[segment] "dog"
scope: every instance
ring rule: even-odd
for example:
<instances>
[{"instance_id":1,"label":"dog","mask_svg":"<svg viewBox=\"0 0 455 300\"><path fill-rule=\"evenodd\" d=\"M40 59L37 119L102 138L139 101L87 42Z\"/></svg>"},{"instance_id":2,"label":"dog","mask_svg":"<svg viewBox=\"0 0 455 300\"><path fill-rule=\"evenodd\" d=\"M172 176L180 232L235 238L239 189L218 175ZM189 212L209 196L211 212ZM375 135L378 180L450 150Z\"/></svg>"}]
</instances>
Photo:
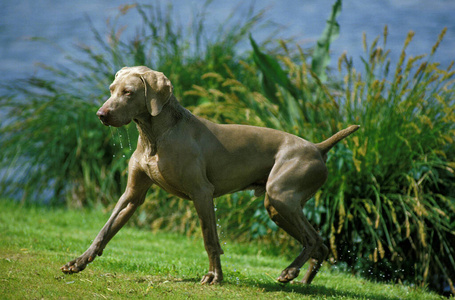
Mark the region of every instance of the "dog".
<instances>
[{"instance_id":1,"label":"dog","mask_svg":"<svg viewBox=\"0 0 455 300\"><path fill-rule=\"evenodd\" d=\"M273 129L244 125L221 125L193 115L179 104L173 93L172 84L164 74L142 66L121 68L110 87L111 96L96 113L102 123L108 126L120 127L134 121L139 132L137 147L129 160L127 188L114 208L112 214L91 245L82 255L61 267L62 272L71 274L81 271L97 256L101 256L106 245L128 220L138 207L144 202L147 190L155 184L168 192L185 199L192 200L200 220L205 247L209 260L209 271L201 279L201 284L216 284L224 280L219 256L223 253L217 233L213 199L225 194L248 189L254 190L256 197L265 194L264 204L269 216L277 225L302 244L303 249L293 262L283 270L277 281L286 283L296 278L305 262L310 261L310 266L301 283L310 284L329 252L322 239L305 217L302 211L304 205L326 181L328 173L325 163L327 152L338 142L358 130L359 125L352 125L320 143L314 144L294 135Z\"/></svg>"}]
</instances>

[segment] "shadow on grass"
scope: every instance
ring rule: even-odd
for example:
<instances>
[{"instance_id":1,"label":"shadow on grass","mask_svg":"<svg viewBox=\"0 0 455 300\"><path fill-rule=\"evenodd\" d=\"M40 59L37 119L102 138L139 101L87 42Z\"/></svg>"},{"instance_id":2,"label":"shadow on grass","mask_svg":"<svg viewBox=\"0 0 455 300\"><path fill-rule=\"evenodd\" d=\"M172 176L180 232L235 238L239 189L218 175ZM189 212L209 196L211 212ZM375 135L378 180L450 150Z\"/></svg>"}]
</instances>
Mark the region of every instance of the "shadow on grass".
<instances>
[{"instance_id":1,"label":"shadow on grass","mask_svg":"<svg viewBox=\"0 0 455 300\"><path fill-rule=\"evenodd\" d=\"M260 288L265 293L276 292L293 293L297 293L303 296L317 296L332 297L337 299L345 297L352 298L364 299L366 298L376 300L397 300L401 298L397 297L393 297L380 295L360 293L339 290L319 285L306 285L295 283L297 284L282 284L275 282L261 283L255 280L247 279L243 279L237 283L232 280L227 280L223 281L222 286L233 286L231 287L239 286L245 288ZM191 277L187 278L176 278L172 282L199 283L201 278Z\"/></svg>"},{"instance_id":2,"label":"shadow on grass","mask_svg":"<svg viewBox=\"0 0 455 300\"><path fill-rule=\"evenodd\" d=\"M290 284L285 285L277 283L251 283L267 292L291 292L309 296L309 295L339 298L345 297L350 298L356 298L363 299L367 296L368 299L382 300L389 299L400 299L396 297L387 297L380 295L369 294L352 292L334 289L323 286L317 285Z\"/></svg>"}]
</instances>

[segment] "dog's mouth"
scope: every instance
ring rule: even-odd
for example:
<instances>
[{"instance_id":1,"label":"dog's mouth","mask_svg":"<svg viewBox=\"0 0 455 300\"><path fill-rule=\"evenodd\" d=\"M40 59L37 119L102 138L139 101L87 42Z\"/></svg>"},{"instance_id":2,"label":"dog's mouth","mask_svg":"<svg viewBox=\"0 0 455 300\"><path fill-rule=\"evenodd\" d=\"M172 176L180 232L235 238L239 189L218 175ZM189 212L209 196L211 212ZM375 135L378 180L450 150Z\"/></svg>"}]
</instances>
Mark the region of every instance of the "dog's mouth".
<instances>
[{"instance_id":1,"label":"dog's mouth","mask_svg":"<svg viewBox=\"0 0 455 300\"><path fill-rule=\"evenodd\" d=\"M102 124L106 126L109 126L109 124L108 124L104 121L100 119L99 119Z\"/></svg>"},{"instance_id":2,"label":"dog's mouth","mask_svg":"<svg viewBox=\"0 0 455 300\"><path fill-rule=\"evenodd\" d=\"M127 120L120 120L116 118L113 118L113 116L102 115L98 115L97 113L99 119L102 124L106 126L119 127L129 124L131 121L132 120L125 121Z\"/></svg>"},{"instance_id":3,"label":"dog's mouth","mask_svg":"<svg viewBox=\"0 0 455 300\"><path fill-rule=\"evenodd\" d=\"M111 124L110 124L105 120L100 119L101 124L103 124L105 126L111 126Z\"/></svg>"},{"instance_id":4,"label":"dog's mouth","mask_svg":"<svg viewBox=\"0 0 455 300\"><path fill-rule=\"evenodd\" d=\"M110 121L109 122L105 120L101 119L100 120L100 121L103 125L111 127L111 126L114 127L120 127L124 125L125 125L127 124L123 124Z\"/></svg>"},{"instance_id":5,"label":"dog's mouth","mask_svg":"<svg viewBox=\"0 0 455 300\"><path fill-rule=\"evenodd\" d=\"M112 125L108 123L105 117L98 116L101 123L106 126L110 126Z\"/></svg>"}]
</instances>

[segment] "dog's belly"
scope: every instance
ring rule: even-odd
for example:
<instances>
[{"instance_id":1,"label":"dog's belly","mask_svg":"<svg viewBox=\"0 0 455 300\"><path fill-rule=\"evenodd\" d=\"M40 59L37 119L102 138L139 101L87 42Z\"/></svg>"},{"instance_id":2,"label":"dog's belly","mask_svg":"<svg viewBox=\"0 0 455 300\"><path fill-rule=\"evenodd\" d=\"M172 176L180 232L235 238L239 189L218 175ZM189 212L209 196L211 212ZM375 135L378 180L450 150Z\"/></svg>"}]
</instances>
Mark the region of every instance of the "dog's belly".
<instances>
[{"instance_id":1,"label":"dog's belly","mask_svg":"<svg viewBox=\"0 0 455 300\"><path fill-rule=\"evenodd\" d=\"M224 186L220 188L215 188L214 197L214 198L219 197L223 195L229 194L244 190L254 190L254 194L257 198L258 197L264 194L266 190L265 186L266 182L265 180L258 180L260 181L252 182L252 183L245 186L246 185L228 186Z\"/></svg>"},{"instance_id":2,"label":"dog's belly","mask_svg":"<svg viewBox=\"0 0 455 300\"><path fill-rule=\"evenodd\" d=\"M268 176L273 165L273 160L266 164L262 163L255 163L253 158L250 162L243 161L239 161L215 168L218 171L212 171L208 170L207 175L208 179L215 186L214 197L218 197L222 195L248 189L254 189L256 195L262 195L265 191L265 186Z\"/></svg>"}]
</instances>

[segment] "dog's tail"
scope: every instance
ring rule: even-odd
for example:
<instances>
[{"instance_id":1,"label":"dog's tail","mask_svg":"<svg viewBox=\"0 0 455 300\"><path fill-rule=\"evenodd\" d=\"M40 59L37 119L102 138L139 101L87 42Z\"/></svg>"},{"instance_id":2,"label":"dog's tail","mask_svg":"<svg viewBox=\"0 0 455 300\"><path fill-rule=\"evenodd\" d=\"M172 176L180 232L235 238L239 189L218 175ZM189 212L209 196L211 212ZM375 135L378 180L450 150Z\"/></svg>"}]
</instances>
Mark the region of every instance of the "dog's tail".
<instances>
[{"instance_id":1,"label":"dog's tail","mask_svg":"<svg viewBox=\"0 0 455 300\"><path fill-rule=\"evenodd\" d=\"M316 144L316 146L319 150L323 156L335 145L340 141L359 129L361 127L358 125L351 125L351 126L338 132L331 137L324 141L320 143Z\"/></svg>"}]
</instances>

